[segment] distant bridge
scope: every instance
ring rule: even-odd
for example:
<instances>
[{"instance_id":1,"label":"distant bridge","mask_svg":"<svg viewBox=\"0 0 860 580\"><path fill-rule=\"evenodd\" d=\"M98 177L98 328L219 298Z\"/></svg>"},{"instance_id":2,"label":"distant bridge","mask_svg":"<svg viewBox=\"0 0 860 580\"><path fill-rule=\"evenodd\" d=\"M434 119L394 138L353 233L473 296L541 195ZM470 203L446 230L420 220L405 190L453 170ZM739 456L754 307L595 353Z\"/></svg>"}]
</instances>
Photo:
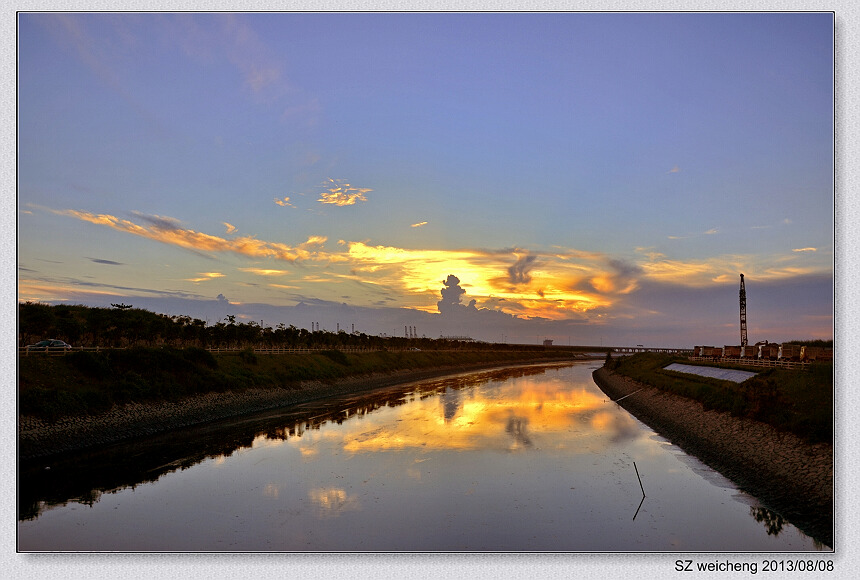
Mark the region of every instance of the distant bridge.
<instances>
[{"instance_id":1,"label":"distant bridge","mask_svg":"<svg viewBox=\"0 0 860 580\"><path fill-rule=\"evenodd\" d=\"M646 352L653 353L676 354L693 354L693 348L671 348L649 347L645 347L641 345L638 345L634 347L610 347L612 352L623 353L633 353Z\"/></svg>"},{"instance_id":2,"label":"distant bridge","mask_svg":"<svg viewBox=\"0 0 860 580\"><path fill-rule=\"evenodd\" d=\"M693 348L647 347L643 345L629 346L570 346L554 345L548 348L555 348L580 351L601 352L609 352L621 354L631 354L644 352L669 354L692 355L694 351Z\"/></svg>"}]
</instances>

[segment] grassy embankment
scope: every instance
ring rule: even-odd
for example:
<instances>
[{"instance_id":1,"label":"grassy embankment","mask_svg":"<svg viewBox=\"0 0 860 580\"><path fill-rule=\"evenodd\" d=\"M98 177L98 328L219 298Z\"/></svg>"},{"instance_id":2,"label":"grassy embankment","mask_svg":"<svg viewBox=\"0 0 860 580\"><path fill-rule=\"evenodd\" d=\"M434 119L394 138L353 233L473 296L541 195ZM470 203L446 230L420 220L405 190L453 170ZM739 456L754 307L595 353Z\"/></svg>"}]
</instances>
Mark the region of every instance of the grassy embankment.
<instances>
[{"instance_id":1,"label":"grassy embankment","mask_svg":"<svg viewBox=\"0 0 860 580\"><path fill-rule=\"evenodd\" d=\"M685 358L658 354L643 353L632 356L609 359L606 366L611 370L645 384L699 401L705 408L728 412L736 416L751 418L771 425L780 430L791 432L813 443L822 442L833 443L833 363L812 364L808 371L773 368L731 367L757 372L757 375L740 384L736 383L664 370L665 366L675 362L700 365L705 363L690 363ZM727 365L717 365L728 369Z\"/></svg>"},{"instance_id":2,"label":"grassy embankment","mask_svg":"<svg viewBox=\"0 0 860 580\"><path fill-rule=\"evenodd\" d=\"M528 361L557 360L564 355L556 351L494 351L490 350L374 352L349 353L333 349L312 354L259 355L250 350L215 355L203 349L191 347L186 349L137 347L103 352L77 351L61 357L29 356L19 358L19 410L22 415L31 415L51 421L64 416L94 414L110 409L113 405L133 402L176 401L184 397L211 392L239 391L249 388L270 388L299 389L302 381L318 380L325 382L378 373L486 364L502 364Z\"/></svg>"}]
</instances>

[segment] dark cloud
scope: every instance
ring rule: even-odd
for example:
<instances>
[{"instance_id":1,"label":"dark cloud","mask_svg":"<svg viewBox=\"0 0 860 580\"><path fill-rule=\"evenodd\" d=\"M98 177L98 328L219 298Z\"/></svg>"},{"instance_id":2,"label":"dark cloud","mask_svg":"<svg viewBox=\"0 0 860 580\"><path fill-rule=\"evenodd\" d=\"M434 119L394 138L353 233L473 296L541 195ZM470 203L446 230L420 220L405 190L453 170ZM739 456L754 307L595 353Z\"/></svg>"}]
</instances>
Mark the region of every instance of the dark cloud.
<instances>
[{"instance_id":1,"label":"dark cloud","mask_svg":"<svg viewBox=\"0 0 860 580\"><path fill-rule=\"evenodd\" d=\"M508 268L509 282L514 285L528 283L531 281L530 271L532 270L535 265L536 256L532 255L523 255L525 256L520 256L514 264Z\"/></svg>"},{"instance_id":2,"label":"dark cloud","mask_svg":"<svg viewBox=\"0 0 860 580\"><path fill-rule=\"evenodd\" d=\"M188 292L180 290L173 290L169 289L161 290L146 288L121 286L96 282L89 282L74 278L62 277L64 278L42 277L36 279L45 282L89 288L100 288L153 295L158 296L192 299L199 299L204 297L200 294Z\"/></svg>"},{"instance_id":3,"label":"dark cloud","mask_svg":"<svg viewBox=\"0 0 860 580\"><path fill-rule=\"evenodd\" d=\"M131 215L154 226L157 230L164 231L177 231L183 229L180 222L174 218L161 216L144 214L136 211L131 211Z\"/></svg>"},{"instance_id":4,"label":"dark cloud","mask_svg":"<svg viewBox=\"0 0 860 580\"><path fill-rule=\"evenodd\" d=\"M441 289L442 299L436 304L440 313L452 312L461 306L460 301L462 296L466 291L459 286L460 279L453 275L449 275L443 283L445 287Z\"/></svg>"},{"instance_id":5,"label":"dark cloud","mask_svg":"<svg viewBox=\"0 0 860 580\"><path fill-rule=\"evenodd\" d=\"M633 277L640 276L643 272L641 268L637 265L620 259L609 259L608 263L616 272L618 274L625 277Z\"/></svg>"},{"instance_id":6,"label":"dark cloud","mask_svg":"<svg viewBox=\"0 0 860 580\"><path fill-rule=\"evenodd\" d=\"M94 258L88 257L86 258L95 263L109 265L118 265L116 266L125 265L127 264L105 259Z\"/></svg>"}]
</instances>

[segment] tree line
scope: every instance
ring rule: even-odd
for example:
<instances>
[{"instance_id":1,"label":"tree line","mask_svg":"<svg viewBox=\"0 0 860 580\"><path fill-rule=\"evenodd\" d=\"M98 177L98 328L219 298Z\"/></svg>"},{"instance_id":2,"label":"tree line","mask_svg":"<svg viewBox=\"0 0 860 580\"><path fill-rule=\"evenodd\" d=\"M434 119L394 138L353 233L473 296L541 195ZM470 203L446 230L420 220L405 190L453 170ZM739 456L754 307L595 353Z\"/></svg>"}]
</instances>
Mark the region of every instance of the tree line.
<instances>
[{"instance_id":1,"label":"tree line","mask_svg":"<svg viewBox=\"0 0 860 580\"><path fill-rule=\"evenodd\" d=\"M185 315L165 315L121 303L106 307L92 307L81 305L52 305L35 302L19 303L18 327L19 331L19 346L25 346L47 338L63 340L75 347L109 347L154 346L216 348L320 348L324 349L353 348L424 348L431 349L464 347L466 343L444 339L385 337L342 331L312 331L281 323L274 327L262 325L254 321L243 322L237 320L235 315L229 315L213 324Z\"/></svg>"}]
</instances>

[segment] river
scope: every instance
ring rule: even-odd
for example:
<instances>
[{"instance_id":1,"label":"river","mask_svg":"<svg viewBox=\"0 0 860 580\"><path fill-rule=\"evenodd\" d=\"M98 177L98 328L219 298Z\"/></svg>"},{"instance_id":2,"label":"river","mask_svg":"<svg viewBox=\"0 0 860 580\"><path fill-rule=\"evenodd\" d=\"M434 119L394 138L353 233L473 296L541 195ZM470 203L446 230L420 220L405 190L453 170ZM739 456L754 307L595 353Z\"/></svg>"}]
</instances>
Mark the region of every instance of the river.
<instances>
[{"instance_id":1,"label":"river","mask_svg":"<svg viewBox=\"0 0 860 580\"><path fill-rule=\"evenodd\" d=\"M176 432L91 453L20 466L18 551L104 551L209 552L213 551L440 552L466 551L657 552L775 552L828 550L706 466L681 451L606 398L590 377L600 361L512 368L452 376L321 401Z\"/></svg>"}]
</instances>

